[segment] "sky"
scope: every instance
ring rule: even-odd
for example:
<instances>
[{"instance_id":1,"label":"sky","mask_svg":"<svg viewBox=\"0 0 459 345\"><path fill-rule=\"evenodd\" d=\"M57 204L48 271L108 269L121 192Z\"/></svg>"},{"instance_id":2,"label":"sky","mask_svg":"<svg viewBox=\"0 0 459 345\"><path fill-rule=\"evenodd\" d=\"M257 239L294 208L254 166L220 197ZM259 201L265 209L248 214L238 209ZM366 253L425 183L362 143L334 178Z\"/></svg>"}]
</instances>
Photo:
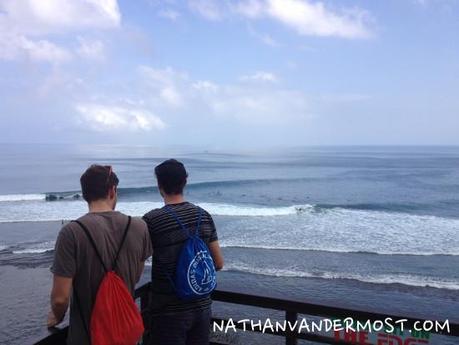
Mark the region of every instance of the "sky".
<instances>
[{"instance_id":1,"label":"sky","mask_svg":"<svg viewBox=\"0 0 459 345\"><path fill-rule=\"evenodd\" d=\"M70 143L168 146L185 145L213 148L239 148L316 145L459 145L459 0L162 0L0 0L0 143Z\"/></svg>"}]
</instances>

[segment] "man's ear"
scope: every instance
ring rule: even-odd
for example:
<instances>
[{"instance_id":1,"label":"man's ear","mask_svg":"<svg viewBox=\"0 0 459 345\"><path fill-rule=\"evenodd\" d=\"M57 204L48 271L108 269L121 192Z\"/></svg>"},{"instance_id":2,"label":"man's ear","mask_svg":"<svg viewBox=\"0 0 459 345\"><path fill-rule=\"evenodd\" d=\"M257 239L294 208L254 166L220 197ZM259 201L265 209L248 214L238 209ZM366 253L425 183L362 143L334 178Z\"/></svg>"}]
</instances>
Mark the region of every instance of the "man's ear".
<instances>
[{"instance_id":1,"label":"man's ear","mask_svg":"<svg viewBox=\"0 0 459 345\"><path fill-rule=\"evenodd\" d=\"M117 192L117 188L116 186L112 186L109 190L109 197L110 199L114 199L116 196Z\"/></svg>"}]
</instances>

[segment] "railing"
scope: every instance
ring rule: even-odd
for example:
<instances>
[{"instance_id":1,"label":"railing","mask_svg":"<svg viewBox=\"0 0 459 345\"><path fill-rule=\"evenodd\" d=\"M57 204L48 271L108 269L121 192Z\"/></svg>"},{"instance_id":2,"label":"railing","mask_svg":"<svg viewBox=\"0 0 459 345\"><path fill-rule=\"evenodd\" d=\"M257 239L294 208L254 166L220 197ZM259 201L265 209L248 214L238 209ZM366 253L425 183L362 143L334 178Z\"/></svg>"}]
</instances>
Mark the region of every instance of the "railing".
<instances>
[{"instance_id":1,"label":"railing","mask_svg":"<svg viewBox=\"0 0 459 345\"><path fill-rule=\"evenodd\" d=\"M368 320L372 321L389 319L396 320L405 319L404 325L408 328L413 328L415 322L423 323L428 320L405 317L398 315L381 314L327 306L274 298L217 290L212 295L212 300L221 302L270 309L285 312L285 321L295 322L300 314L305 315L338 319L344 319L351 316L355 321L364 322ZM264 333L284 337L286 345L296 345L299 339L328 344L352 344L352 342L337 339L331 336L287 330L273 331L268 328ZM135 295L136 300L140 300L140 306L145 325L149 325L149 317L148 312L150 284L145 284L136 290ZM50 345L65 344L65 340L67 328L56 331L56 332L36 343L35 345ZM450 333L445 330L432 330L431 333L441 334L450 337L459 337L459 324L449 323ZM230 321L227 319L219 319L215 318L212 320L220 325L225 325ZM143 339L143 343L148 345L149 332L147 327ZM239 323L233 325L239 329L243 329L244 325ZM381 342L381 344L398 344L387 339L387 342ZM410 342L410 344L422 344L414 342ZM261 332L261 330L254 330L254 332ZM459 339L454 339L453 342L459 341ZM220 343L212 343L217 345Z\"/></svg>"}]
</instances>

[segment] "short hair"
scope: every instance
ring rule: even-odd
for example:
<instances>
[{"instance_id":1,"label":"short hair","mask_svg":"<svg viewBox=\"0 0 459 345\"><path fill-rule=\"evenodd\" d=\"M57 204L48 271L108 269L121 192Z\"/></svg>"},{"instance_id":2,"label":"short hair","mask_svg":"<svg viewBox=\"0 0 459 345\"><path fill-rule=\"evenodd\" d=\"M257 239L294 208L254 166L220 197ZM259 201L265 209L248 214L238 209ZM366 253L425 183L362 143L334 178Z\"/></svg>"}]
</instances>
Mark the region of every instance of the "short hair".
<instances>
[{"instance_id":1,"label":"short hair","mask_svg":"<svg viewBox=\"0 0 459 345\"><path fill-rule=\"evenodd\" d=\"M187 182L188 175L184 166L182 163L174 159L168 159L155 167L155 173L158 183L158 187L162 189L166 194L171 195L183 194L183 190Z\"/></svg>"},{"instance_id":2,"label":"short hair","mask_svg":"<svg viewBox=\"0 0 459 345\"><path fill-rule=\"evenodd\" d=\"M107 198L109 191L113 186L117 186L119 182L117 175L112 171L112 166L107 166L97 165L93 164L83 174L80 179L83 197L88 203L99 200Z\"/></svg>"}]
</instances>

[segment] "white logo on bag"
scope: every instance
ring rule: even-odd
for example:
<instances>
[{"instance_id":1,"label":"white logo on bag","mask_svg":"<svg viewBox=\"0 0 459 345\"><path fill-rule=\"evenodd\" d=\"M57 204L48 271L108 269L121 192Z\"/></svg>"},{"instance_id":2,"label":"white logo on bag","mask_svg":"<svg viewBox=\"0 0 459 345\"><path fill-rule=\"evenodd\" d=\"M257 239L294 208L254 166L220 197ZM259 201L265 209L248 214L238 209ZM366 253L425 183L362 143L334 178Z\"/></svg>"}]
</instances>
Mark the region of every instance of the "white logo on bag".
<instances>
[{"instance_id":1,"label":"white logo on bag","mask_svg":"<svg viewBox=\"0 0 459 345\"><path fill-rule=\"evenodd\" d=\"M215 284L215 274L213 274L213 269L209 265L212 259L207 251L199 251L193 259L190 264L187 273L188 283L193 292L200 295L203 295L211 292ZM203 272L203 277L197 275L197 271Z\"/></svg>"}]
</instances>

